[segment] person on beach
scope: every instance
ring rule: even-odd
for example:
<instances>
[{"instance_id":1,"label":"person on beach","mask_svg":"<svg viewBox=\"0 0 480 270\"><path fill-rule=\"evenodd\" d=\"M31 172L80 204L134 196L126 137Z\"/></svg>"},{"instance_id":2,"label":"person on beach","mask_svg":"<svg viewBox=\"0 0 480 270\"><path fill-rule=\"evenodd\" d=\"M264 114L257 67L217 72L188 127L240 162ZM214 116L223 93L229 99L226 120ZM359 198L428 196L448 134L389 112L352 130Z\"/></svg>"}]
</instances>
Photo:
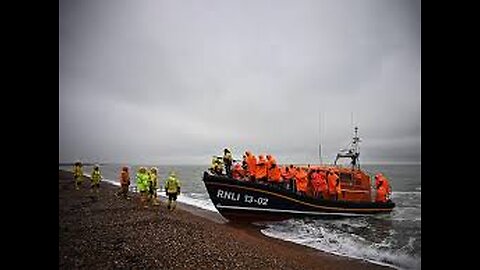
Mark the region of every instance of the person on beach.
<instances>
[{"instance_id":1,"label":"person on beach","mask_svg":"<svg viewBox=\"0 0 480 270\"><path fill-rule=\"evenodd\" d=\"M95 191L98 195L99 191L100 182L102 178L99 168L99 165L95 165L92 172L91 177L91 191L95 190Z\"/></svg>"},{"instance_id":2,"label":"person on beach","mask_svg":"<svg viewBox=\"0 0 480 270\"><path fill-rule=\"evenodd\" d=\"M166 195L168 196L168 202L167 209L171 210L172 211L175 209L176 205L176 201L177 197L180 193L180 181L178 180L174 171L171 171L169 177L166 179L165 188Z\"/></svg>"},{"instance_id":3,"label":"person on beach","mask_svg":"<svg viewBox=\"0 0 480 270\"><path fill-rule=\"evenodd\" d=\"M150 170L149 185L149 198L153 205L159 205L158 198L157 200L157 196L158 180L157 182L158 176L157 177L158 171L156 167L152 167Z\"/></svg>"},{"instance_id":4,"label":"person on beach","mask_svg":"<svg viewBox=\"0 0 480 270\"><path fill-rule=\"evenodd\" d=\"M78 190L79 190L79 185L80 187L83 181L83 165L80 161L76 161L74 165L74 175L75 189Z\"/></svg>"},{"instance_id":5,"label":"person on beach","mask_svg":"<svg viewBox=\"0 0 480 270\"><path fill-rule=\"evenodd\" d=\"M147 171L145 167L140 167L136 175L136 180L137 188L140 193L140 205L144 207L144 208L148 208L147 202L148 198L148 176Z\"/></svg>"},{"instance_id":6,"label":"person on beach","mask_svg":"<svg viewBox=\"0 0 480 270\"><path fill-rule=\"evenodd\" d=\"M126 199L129 199L127 195L128 193L130 182L130 178L128 170L128 167L124 166L121 171L119 178L121 186L120 191L116 194Z\"/></svg>"}]
</instances>

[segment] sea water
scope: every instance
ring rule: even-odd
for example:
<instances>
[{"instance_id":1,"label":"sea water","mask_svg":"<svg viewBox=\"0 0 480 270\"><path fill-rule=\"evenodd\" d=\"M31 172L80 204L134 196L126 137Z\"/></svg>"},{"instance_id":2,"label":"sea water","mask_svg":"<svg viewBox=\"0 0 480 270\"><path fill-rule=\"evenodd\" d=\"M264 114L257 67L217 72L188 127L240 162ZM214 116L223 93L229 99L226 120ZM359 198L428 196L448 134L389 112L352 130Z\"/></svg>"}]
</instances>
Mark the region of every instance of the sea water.
<instances>
[{"instance_id":1,"label":"sea water","mask_svg":"<svg viewBox=\"0 0 480 270\"><path fill-rule=\"evenodd\" d=\"M307 246L337 255L366 260L378 264L385 265L400 269L421 269L421 165L365 165L361 168L372 176L377 172L382 172L390 181L393 191L391 199L397 204L392 213L366 216L331 219L326 220L321 218L294 218L279 222L262 223L266 226L261 232L267 236L277 238ZM160 166L159 165L126 165L130 168L131 183L135 182L135 172L142 166L149 168L155 166L159 169L160 195L164 198L163 191L164 183L170 171L174 170L181 182L181 194L177 201L204 209L217 212L209 197L206 189L202 181L203 172L208 166ZM108 164L101 166L101 172L106 181L119 186L119 175L121 168L125 164ZM84 166L84 173L90 175L93 168L89 166ZM72 166L59 166L60 169L72 170Z\"/></svg>"}]
</instances>

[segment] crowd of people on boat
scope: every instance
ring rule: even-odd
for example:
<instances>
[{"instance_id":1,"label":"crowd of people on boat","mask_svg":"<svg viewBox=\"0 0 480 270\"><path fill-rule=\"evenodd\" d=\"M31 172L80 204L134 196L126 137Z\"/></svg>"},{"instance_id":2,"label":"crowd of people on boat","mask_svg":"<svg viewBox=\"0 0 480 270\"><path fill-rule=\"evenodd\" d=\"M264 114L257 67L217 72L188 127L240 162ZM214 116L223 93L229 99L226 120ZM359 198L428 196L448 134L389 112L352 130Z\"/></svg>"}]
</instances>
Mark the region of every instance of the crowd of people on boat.
<instances>
[{"instance_id":1,"label":"crowd of people on boat","mask_svg":"<svg viewBox=\"0 0 480 270\"><path fill-rule=\"evenodd\" d=\"M234 160L231 151L225 147L223 156L214 156L209 171L213 174L220 175L224 175L240 181L246 181L264 184L275 188L287 190L301 195L332 200L342 200L344 197L342 191L342 184L340 180L340 172L338 168L334 166L311 166L279 165L273 155L269 154L261 154L257 157L250 151L245 151L242 160ZM384 202L388 201L391 190L388 179L383 174L379 173L375 175L375 184L376 196L375 201L380 202Z\"/></svg>"},{"instance_id":2,"label":"crowd of people on boat","mask_svg":"<svg viewBox=\"0 0 480 270\"><path fill-rule=\"evenodd\" d=\"M155 167L148 169L144 167L140 167L136 173L135 177L136 185L136 190L140 193L139 202L142 208L149 208L150 205L155 206L161 205L156 191L161 188L158 179L158 169ZM164 189L168 198L167 207L170 210L175 210L177 197L180 193L181 185L179 180L176 175L175 171L171 171L165 182ZM120 188L116 195L125 199L130 200L128 195L130 188L130 176L128 166L123 166L119 174ZM93 170L90 177L90 188L91 192L99 193L100 183L103 178L100 170L100 166L97 164L93 166ZM83 166L82 162L78 161L74 163L73 174L75 186L75 190L79 190L83 183L84 177Z\"/></svg>"}]
</instances>

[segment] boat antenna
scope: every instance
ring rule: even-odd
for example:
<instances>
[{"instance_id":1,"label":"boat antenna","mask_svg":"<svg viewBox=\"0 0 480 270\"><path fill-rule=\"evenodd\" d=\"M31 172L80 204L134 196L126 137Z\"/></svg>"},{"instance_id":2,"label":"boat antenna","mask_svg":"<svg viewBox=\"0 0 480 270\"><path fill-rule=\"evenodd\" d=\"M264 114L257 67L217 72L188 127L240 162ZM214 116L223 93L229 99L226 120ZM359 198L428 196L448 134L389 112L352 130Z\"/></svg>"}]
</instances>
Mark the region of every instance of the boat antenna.
<instances>
[{"instance_id":1,"label":"boat antenna","mask_svg":"<svg viewBox=\"0 0 480 270\"><path fill-rule=\"evenodd\" d=\"M348 149L341 149L339 153L338 153L334 163L336 166L338 159L343 158L350 158L351 160L352 168L355 169L360 169L359 158L360 153L359 144L361 140L358 136L358 128L356 125L354 128L354 134L352 140L352 141L347 148Z\"/></svg>"}]
</instances>

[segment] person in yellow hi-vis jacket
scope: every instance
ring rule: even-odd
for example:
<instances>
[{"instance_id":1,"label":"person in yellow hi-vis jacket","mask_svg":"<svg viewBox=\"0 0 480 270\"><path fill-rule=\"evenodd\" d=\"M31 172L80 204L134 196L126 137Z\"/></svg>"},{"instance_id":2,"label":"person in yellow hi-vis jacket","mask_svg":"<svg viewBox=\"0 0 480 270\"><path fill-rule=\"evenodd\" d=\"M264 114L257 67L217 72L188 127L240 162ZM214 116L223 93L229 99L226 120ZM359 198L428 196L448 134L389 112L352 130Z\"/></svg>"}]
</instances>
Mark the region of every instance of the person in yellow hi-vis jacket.
<instances>
[{"instance_id":1,"label":"person in yellow hi-vis jacket","mask_svg":"<svg viewBox=\"0 0 480 270\"><path fill-rule=\"evenodd\" d=\"M74 175L75 189L78 190L79 190L79 185L80 187L83 181L83 168L82 170L83 165L80 161L76 161L74 165L74 171L73 169Z\"/></svg>"},{"instance_id":2,"label":"person in yellow hi-vis jacket","mask_svg":"<svg viewBox=\"0 0 480 270\"><path fill-rule=\"evenodd\" d=\"M95 190L98 195L99 191L100 182L102 178L99 168L99 165L95 165L92 172L91 177L91 187L92 191Z\"/></svg>"},{"instance_id":3,"label":"person in yellow hi-vis jacket","mask_svg":"<svg viewBox=\"0 0 480 270\"><path fill-rule=\"evenodd\" d=\"M168 196L168 203L167 208L172 211L175 209L176 205L176 201L177 197L180 193L180 181L178 180L174 171L170 171L170 176L166 179L165 188L166 195Z\"/></svg>"},{"instance_id":4,"label":"person in yellow hi-vis jacket","mask_svg":"<svg viewBox=\"0 0 480 270\"><path fill-rule=\"evenodd\" d=\"M148 208L148 203L147 205L148 197L148 186L149 176L145 167L140 167L136 175L136 180L137 188L140 193L140 205L144 208Z\"/></svg>"}]
</instances>

